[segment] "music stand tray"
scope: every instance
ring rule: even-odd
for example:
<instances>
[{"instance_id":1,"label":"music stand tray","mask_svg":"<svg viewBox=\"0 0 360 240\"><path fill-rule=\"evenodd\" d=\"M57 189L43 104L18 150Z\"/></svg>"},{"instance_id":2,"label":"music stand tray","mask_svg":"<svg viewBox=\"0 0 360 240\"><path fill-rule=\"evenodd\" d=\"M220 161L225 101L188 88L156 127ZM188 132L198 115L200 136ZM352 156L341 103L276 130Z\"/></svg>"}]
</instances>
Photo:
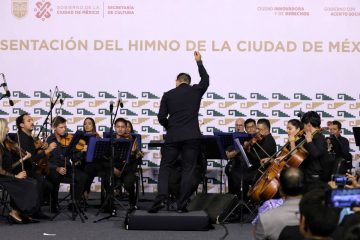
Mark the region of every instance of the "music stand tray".
<instances>
[{"instance_id":1,"label":"music stand tray","mask_svg":"<svg viewBox=\"0 0 360 240\"><path fill-rule=\"evenodd\" d=\"M101 160L103 161L111 158L111 139L106 139L92 138L89 140L88 151L86 158L86 162L91 162L95 160ZM113 139L114 153L114 163L120 163L120 161L125 161L125 164L121 171L120 176L121 177L126 166L130 160L131 151L134 141L129 139ZM126 208L116 199L111 191L107 191L107 195L102 205L98 211L96 216L103 210L107 202L111 199L111 201L115 200L124 210ZM109 216L95 221L93 222L98 222L109 218L114 216L113 214ZM110 178L110 187L113 186L112 180ZM113 171L111 168L109 171Z\"/></svg>"}]
</instances>

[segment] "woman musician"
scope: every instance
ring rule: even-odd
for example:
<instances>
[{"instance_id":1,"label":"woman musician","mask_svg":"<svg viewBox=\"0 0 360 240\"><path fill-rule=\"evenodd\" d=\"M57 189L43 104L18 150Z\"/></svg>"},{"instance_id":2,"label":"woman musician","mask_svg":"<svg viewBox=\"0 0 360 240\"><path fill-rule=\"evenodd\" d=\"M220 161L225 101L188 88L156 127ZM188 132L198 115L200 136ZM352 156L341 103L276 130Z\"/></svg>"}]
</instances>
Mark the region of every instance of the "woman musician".
<instances>
[{"instance_id":1,"label":"woman musician","mask_svg":"<svg viewBox=\"0 0 360 240\"><path fill-rule=\"evenodd\" d=\"M37 183L34 179L27 177L26 171L23 170L16 174L12 173L13 157L9 148L14 148L8 146L12 143L7 140L6 136L9 131L8 122L4 119L0 117L0 183L10 195L10 202L11 210L8 216L9 223L20 223L38 222L31 219L30 215L38 211L39 207L39 201L37 187ZM30 153L26 152L26 155L22 156L19 161L22 165L23 162L31 157Z\"/></svg>"}]
</instances>

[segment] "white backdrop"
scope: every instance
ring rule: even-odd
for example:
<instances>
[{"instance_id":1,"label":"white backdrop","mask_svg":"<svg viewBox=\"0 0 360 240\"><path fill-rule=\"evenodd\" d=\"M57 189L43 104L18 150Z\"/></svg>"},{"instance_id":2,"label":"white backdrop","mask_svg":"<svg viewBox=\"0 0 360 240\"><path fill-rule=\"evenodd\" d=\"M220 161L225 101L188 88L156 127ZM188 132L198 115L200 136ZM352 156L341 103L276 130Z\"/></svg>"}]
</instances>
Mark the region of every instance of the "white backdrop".
<instances>
[{"instance_id":1,"label":"white backdrop","mask_svg":"<svg viewBox=\"0 0 360 240\"><path fill-rule=\"evenodd\" d=\"M236 117L269 118L272 124L272 132L279 146L286 142L286 122L291 118L295 118L298 111L316 110L322 117L323 122L336 119L343 123L343 135L349 138L355 161L359 161L358 148L355 143L351 127L360 126L359 113L360 106L358 84L360 77L360 0L301 1L260 0L229 0L225 1L205 0L185 0L179 1L157 0L77 0L2 0L0 4L0 73L5 73L15 104L12 108L5 100L0 103L0 116L8 119L14 131L14 120L20 114L26 111L31 113L39 125L44 120L49 107L48 96L49 90L58 86L65 101L63 108L56 107L56 111L68 119L69 132L81 128L83 119L88 116L93 117L97 123L99 132L108 130L109 120L108 104L110 100L116 100L117 92L121 92L125 105L120 115L130 119L138 132L142 134L144 157L144 173L147 191L156 191L156 185L160 155L158 151L153 151L146 146L150 140L162 138L163 130L156 118L161 94L175 86L175 77L180 72L189 72L196 83L199 78L193 56L193 50L200 50L210 77L210 86L202 101L200 121L203 134L211 134L215 131L232 131ZM210 161L208 165L209 173L209 192L216 192L219 188L219 161Z\"/></svg>"},{"instance_id":2,"label":"white backdrop","mask_svg":"<svg viewBox=\"0 0 360 240\"><path fill-rule=\"evenodd\" d=\"M64 91L104 89L114 89L136 91L140 88L158 92L163 92L174 86L174 78L179 71L185 71L197 76L195 65L192 60L193 44L187 45L188 41L195 42L202 41L203 58L212 80L209 90L224 91L239 89L242 93L255 91L270 92L274 89L287 91L314 92L326 88L327 92L339 92L358 93L354 85L359 78L360 70L358 66L360 51L358 44L360 36L360 2L355 0L349 1L241 1L188 0L178 1L157 0L147 1L138 0L118 1L81 0L77 1L56 0L42 1L27 1L27 14L22 18L15 18L11 0L0 2L1 19L0 24L0 71L6 73L10 87L18 89L25 88L29 90L49 89L57 85ZM151 48L140 50L128 44L136 41L158 41L171 43L172 48L155 50ZM245 42L255 42L258 47L266 42L269 52L263 48L258 51L251 51ZM41 19L36 16L47 3L52 4L44 10L49 13L51 17ZM31 44L26 50L20 47L20 40L37 40L37 44ZM284 50L279 46L279 42L286 47L288 42L292 42L289 50ZM87 47L79 47L79 42L87 43ZM64 41L63 51L58 41ZM110 44L106 50L105 41ZM313 42L318 42L315 50ZM279 47L271 50L273 45ZM23 0L12 0L17 3ZM75 40L75 45L69 40ZM335 16L341 14L349 16Z\"/></svg>"}]
</instances>

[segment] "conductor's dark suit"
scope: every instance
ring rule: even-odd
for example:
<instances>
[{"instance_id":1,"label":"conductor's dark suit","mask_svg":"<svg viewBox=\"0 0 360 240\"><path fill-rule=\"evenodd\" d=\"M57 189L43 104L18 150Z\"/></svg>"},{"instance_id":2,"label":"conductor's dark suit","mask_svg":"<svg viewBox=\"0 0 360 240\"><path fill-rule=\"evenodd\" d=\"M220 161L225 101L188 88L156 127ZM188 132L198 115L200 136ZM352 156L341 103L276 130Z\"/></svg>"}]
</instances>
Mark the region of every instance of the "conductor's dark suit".
<instances>
[{"instance_id":1,"label":"conductor's dark suit","mask_svg":"<svg viewBox=\"0 0 360 240\"><path fill-rule=\"evenodd\" d=\"M165 199L168 194L168 181L171 168L176 165L176 161L180 153L182 155L181 166L182 171L181 178L180 193L178 201L178 209L186 208L186 202L194 190L194 173L199 152L201 134L199 126L198 117L201 100L209 85L209 77L201 61L197 61L198 68L201 79L200 83L191 86L185 83L180 84L179 86L165 93L162 98L158 115L158 119L161 125L165 128L167 132L165 140L165 144L162 150L163 155L160 166L158 190L158 198Z\"/></svg>"}]
</instances>

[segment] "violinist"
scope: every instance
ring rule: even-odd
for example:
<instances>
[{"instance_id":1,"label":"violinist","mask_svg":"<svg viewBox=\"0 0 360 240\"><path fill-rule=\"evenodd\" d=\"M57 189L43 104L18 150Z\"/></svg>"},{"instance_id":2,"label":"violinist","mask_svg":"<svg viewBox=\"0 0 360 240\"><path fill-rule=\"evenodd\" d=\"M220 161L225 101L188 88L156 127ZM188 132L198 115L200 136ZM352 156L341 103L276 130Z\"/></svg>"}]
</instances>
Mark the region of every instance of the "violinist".
<instances>
[{"instance_id":1,"label":"violinist","mask_svg":"<svg viewBox=\"0 0 360 240\"><path fill-rule=\"evenodd\" d=\"M25 171L29 177L36 179L38 188L39 199L41 204L42 204L44 200L44 196L49 196L52 188L52 184L48 181L45 178L42 174L38 172L37 164L44 160L46 162L42 164L47 164L47 157L52 151L56 146L55 142L49 145L45 144L41 144L40 148L42 151L37 152L34 139L32 136L32 132L34 127L34 122L32 117L27 113L25 113L16 118L16 124L18 131L18 136L21 148L29 152L32 156L30 160L24 162ZM41 208L40 211L32 216L35 218L42 219L48 219L48 216L47 216L41 212Z\"/></svg>"},{"instance_id":2,"label":"violinist","mask_svg":"<svg viewBox=\"0 0 360 240\"><path fill-rule=\"evenodd\" d=\"M12 173L12 165L14 162L13 156L8 148L12 149L12 147L9 147L9 140L7 140L6 136L9 130L8 126L8 122L4 119L0 117L0 184L6 189L10 196L10 202L11 210L8 216L9 223L16 223L20 224L25 223L38 222L31 219L30 215L38 211L39 207L39 200L37 192L37 181L27 176L26 171L22 170L22 171L16 174ZM27 152L26 155L22 156L19 161L23 162L30 158L31 154Z\"/></svg>"},{"instance_id":3,"label":"violinist","mask_svg":"<svg viewBox=\"0 0 360 240\"><path fill-rule=\"evenodd\" d=\"M304 171L305 181L308 184L313 183L318 181L322 181L326 182L330 180L329 165L330 158L327 149L327 143L325 137L321 132L320 126L321 122L321 119L318 113L314 111L309 111L302 116L301 121L304 125L305 137L306 143L305 141L304 147L309 153L307 157L303 162L300 167Z\"/></svg>"},{"instance_id":4,"label":"violinist","mask_svg":"<svg viewBox=\"0 0 360 240\"><path fill-rule=\"evenodd\" d=\"M246 133L253 135L257 134L256 133L256 121L254 119L250 118L248 119L244 122L244 124Z\"/></svg>"},{"instance_id":5,"label":"violinist","mask_svg":"<svg viewBox=\"0 0 360 240\"><path fill-rule=\"evenodd\" d=\"M48 137L47 142L48 144L55 143L56 147L51 153L49 159L50 172L48 176L48 180L53 184L53 189L51 194L52 198L51 207L51 212L55 213L58 211L57 207L58 197L58 193L61 181L70 182L72 181L72 168L69 159L64 156L67 146L71 142L68 140L68 135L66 132L66 119L60 116L56 116L53 121L53 129L54 133ZM79 201L81 199L84 187L86 180L86 175L82 170L77 170L75 176L75 200ZM75 163L75 158L71 160Z\"/></svg>"},{"instance_id":6,"label":"violinist","mask_svg":"<svg viewBox=\"0 0 360 240\"><path fill-rule=\"evenodd\" d=\"M84 119L83 125L83 129L85 134L91 134L95 136L96 137L100 137L100 136L96 131L96 124L94 119L90 117L88 117Z\"/></svg>"},{"instance_id":7,"label":"violinist","mask_svg":"<svg viewBox=\"0 0 360 240\"><path fill-rule=\"evenodd\" d=\"M261 162L261 160L269 157L273 155L276 151L276 143L270 131L271 128L270 121L266 119L258 119L256 126L256 134L253 140L248 143L244 143L244 147L247 151L248 158L252 165L252 169L259 169Z\"/></svg>"},{"instance_id":8,"label":"violinist","mask_svg":"<svg viewBox=\"0 0 360 240\"><path fill-rule=\"evenodd\" d=\"M132 149L130 159L130 164L124 165L122 161L118 159L115 159L114 164L114 170L113 168L115 178L121 181L124 185L125 190L129 193L129 200L130 210L136 209L136 197L135 188L137 168L138 165L141 160L142 156L141 152L138 151L137 142L135 141ZM90 191L90 187L94 177L98 175L101 172L109 171L110 163L104 159L102 159L93 162L86 167L85 171L88 177L85 189L89 194ZM114 124L115 128L116 139L133 139L131 135L127 133L127 121L123 118L116 119ZM106 189L109 185L108 179L103 179L104 183ZM105 174L108 176L110 174Z\"/></svg>"}]
</instances>

